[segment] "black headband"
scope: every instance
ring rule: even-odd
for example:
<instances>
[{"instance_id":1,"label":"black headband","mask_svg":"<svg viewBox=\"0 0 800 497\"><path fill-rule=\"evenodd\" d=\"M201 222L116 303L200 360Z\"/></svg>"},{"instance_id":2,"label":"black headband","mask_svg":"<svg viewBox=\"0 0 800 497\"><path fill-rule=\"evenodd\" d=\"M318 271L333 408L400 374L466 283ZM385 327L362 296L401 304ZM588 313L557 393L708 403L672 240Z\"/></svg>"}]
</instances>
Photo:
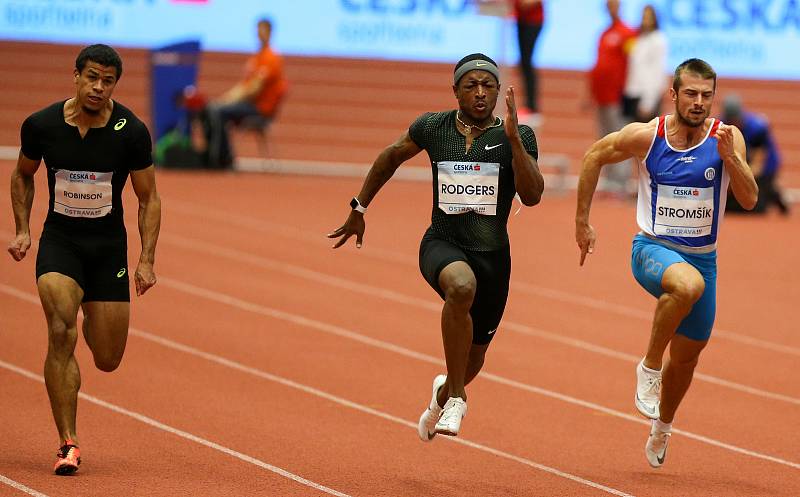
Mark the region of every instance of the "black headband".
<instances>
[{"instance_id":1,"label":"black headband","mask_svg":"<svg viewBox=\"0 0 800 497\"><path fill-rule=\"evenodd\" d=\"M454 83L456 86L463 75L472 70L480 70L488 72L494 76L499 83L499 69L494 63L484 59L473 59L468 61L467 61L457 67L454 73Z\"/></svg>"}]
</instances>

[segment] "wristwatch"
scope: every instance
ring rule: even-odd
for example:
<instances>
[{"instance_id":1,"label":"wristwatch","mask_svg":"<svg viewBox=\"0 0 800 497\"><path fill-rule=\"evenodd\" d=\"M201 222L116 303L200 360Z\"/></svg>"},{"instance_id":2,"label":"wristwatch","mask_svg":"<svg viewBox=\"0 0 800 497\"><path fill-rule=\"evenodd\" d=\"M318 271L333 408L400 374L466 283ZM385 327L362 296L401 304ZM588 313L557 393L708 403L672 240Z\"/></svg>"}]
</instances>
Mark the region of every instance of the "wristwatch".
<instances>
[{"instance_id":1,"label":"wristwatch","mask_svg":"<svg viewBox=\"0 0 800 497\"><path fill-rule=\"evenodd\" d=\"M365 213L367 208L361 204L357 197L353 197L351 201L350 202L350 207L354 210L363 214Z\"/></svg>"}]
</instances>

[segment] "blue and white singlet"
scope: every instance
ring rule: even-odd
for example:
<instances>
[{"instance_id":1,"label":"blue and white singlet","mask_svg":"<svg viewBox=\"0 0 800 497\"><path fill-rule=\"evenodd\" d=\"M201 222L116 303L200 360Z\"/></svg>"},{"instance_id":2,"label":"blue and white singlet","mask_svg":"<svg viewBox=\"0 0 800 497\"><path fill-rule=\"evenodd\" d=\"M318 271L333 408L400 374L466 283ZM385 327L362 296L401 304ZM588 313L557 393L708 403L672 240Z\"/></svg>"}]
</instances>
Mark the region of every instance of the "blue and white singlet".
<instances>
[{"instance_id":1,"label":"blue and white singlet","mask_svg":"<svg viewBox=\"0 0 800 497\"><path fill-rule=\"evenodd\" d=\"M713 118L706 135L700 143L685 150L676 149L669 143L666 132L667 119L673 116L660 116L651 146L644 160L639 163L637 222L643 233L684 251L700 253L713 251L716 247L717 234L725 210L726 194L730 178L717 151L717 140L714 135L721 122Z\"/></svg>"}]
</instances>

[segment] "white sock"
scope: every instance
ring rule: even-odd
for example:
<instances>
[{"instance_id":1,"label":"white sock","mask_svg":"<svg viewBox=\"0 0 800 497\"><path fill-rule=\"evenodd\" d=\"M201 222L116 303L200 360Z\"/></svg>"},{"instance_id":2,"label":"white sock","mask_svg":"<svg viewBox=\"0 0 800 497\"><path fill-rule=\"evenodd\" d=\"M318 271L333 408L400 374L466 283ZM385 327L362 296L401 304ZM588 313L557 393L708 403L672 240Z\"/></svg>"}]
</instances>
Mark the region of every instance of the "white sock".
<instances>
[{"instance_id":1,"label":"white sock","mask_svg":"<svg viewBox=\"0 0 800 497\"><path fill-rule=\"evenodd\" d=\"M654 427L659 431L663 433L671 433L672 425L672 423L665 423L660 420L661 419L657 419L653 421L653 423Z\"/></svg>"}]
</instances>

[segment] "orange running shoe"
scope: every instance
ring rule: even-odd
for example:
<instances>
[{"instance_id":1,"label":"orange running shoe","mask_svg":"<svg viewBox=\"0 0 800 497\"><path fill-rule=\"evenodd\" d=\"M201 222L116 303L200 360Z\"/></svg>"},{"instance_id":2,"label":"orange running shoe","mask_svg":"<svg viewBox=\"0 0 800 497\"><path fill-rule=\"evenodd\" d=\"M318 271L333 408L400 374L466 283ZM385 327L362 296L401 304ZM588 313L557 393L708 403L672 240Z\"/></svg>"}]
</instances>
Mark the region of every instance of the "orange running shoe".
<instances>
[{"instance_id":1,"label":"orange running shoe","mask_svg":"<svg viewBox=\"0 0 800 497\"><path fill-rule=\"evenodd\" d=\"M71 440L66 440L64 444L57 453L58 458L54 468L55 475L69 475L77 471L81 461L79 447Z\"/></svg>"}]
</instances>

